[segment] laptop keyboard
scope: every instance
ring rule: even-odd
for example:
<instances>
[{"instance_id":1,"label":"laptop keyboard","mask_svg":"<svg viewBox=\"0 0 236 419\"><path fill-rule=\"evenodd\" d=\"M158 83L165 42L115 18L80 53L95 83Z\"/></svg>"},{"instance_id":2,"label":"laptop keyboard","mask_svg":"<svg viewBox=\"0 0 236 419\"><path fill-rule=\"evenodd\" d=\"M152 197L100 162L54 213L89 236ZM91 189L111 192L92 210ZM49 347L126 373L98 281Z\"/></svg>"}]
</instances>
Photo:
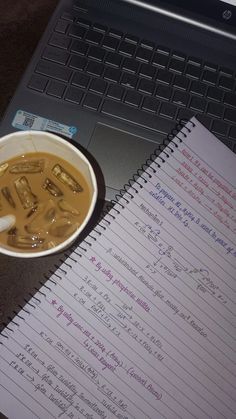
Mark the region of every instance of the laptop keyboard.
<instances>
[{"instance_id":1,"label":"laptop keyboard","mask_svg":"<svg viewBox=\"0 0 236 419\"><path fill-rule=\"evenodd\" d=\"M140 39L136 36L81 18L78 14L65 12L57 22L28 85L29 88L58 99L67 101L92 111L99 112L163 134L168 134L179 119L184 118L188 119L194 115L209 129L213 132L230 148L236 152L236 84L234 71L224 68L220 68L215 65L164 47L147 40Z\"/></svg>"}]
</instances>

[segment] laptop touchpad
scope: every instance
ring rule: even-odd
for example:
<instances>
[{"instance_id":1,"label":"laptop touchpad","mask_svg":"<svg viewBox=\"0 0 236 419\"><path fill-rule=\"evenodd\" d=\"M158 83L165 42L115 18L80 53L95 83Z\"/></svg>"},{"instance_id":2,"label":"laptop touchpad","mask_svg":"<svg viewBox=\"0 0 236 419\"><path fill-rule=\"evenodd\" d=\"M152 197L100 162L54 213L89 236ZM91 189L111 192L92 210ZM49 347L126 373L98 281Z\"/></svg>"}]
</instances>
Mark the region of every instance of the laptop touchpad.
<instances>
[{"instance_id":1,"label":"laptop touchpad","mask_svg":"<svg viewBox=\"0 0 236 419\"><path fill-rule=\"evenodd\" d=\"M146 139L121 130L116 129L102 124L97 124L92 135L88 150L94 157L96 159L102 170L106 186L118 190L120 190L124 185L150 156L150 155L154 150L156 144Z\"/></svg>"}]
</instances>

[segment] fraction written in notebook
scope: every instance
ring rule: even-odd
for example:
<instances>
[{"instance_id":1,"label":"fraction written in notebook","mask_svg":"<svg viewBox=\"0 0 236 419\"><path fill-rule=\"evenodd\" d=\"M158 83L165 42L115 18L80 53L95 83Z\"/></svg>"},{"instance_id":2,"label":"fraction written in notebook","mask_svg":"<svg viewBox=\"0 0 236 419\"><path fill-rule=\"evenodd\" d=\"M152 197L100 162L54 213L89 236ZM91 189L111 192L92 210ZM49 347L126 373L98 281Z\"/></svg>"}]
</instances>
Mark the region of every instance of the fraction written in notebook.
<instances>
[{"instance_id":1,"label":"fraction written in notebook","mask_svg":"<svg viewBox=\"0 0 236 419\"><path fill-rule=\"evenodd\" d=\"M121 197L82 244L78 246L3 331L0 337L0 410L11 419L55 418L120 419L177 419L236 418L236 412L235 299L236 291L236 157L193 117L178 133L159 156L150 160L142 174L121 191Z\"/></svg>"}]
</instances>

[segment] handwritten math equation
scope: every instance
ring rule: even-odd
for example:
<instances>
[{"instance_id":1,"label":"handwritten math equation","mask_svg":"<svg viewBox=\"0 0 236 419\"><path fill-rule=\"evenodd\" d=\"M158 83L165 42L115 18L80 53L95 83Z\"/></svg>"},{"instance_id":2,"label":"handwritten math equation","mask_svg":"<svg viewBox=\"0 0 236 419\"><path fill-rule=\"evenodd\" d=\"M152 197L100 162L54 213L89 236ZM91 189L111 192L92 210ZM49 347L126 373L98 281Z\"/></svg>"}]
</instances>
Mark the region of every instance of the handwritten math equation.
<instances>
[{"instance_id":1,"label":"handwritten math equation","mask_svg":"<svg viewBox=\"0 0 236 419\"><path fill-rule=\"evenodd\" d=\"M158 273L163 273L168 277L178 279L178 275L184 272L190 276L196 283L196 289L202 293L208 293L217 298L222 304L227 304L227 297L221 293L219 285L217 285L209 271L203 267L194 267L185 263L177 256L174 248L162 240L160 234L161 232L159 228L155 228L150 225L136 220L134 223L135 228L150 241L155 243L157 250L157 256L145 266L146 271L154 275Z\"/></svg>"}]
</instances>

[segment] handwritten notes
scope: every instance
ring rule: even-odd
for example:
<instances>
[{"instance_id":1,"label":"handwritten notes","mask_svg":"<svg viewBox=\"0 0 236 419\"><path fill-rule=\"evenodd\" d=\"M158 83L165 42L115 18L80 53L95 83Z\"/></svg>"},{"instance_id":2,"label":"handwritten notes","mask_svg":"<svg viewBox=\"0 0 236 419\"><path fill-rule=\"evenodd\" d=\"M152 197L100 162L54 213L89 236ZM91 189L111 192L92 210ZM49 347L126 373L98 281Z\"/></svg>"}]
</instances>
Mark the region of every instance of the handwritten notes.
<instances>
[{"instance_id":1,"label":"handwritten notes","mask_svg":"<svg viewBox=\"0 0 236 419\"><path fill-rule=\"evenodd\" d=\"M236 418L235 385L236 370L235 365L236 220L235 157L193 118L196 125L182 142L175 139L104 218L87 239L70 256L3 332L1 337L0 368L0 393L2 412L12 418L101 418L136 419L151 418L180 419ZM192 128L191 121L186 128Z\"/></svg>"}]
</instances>

